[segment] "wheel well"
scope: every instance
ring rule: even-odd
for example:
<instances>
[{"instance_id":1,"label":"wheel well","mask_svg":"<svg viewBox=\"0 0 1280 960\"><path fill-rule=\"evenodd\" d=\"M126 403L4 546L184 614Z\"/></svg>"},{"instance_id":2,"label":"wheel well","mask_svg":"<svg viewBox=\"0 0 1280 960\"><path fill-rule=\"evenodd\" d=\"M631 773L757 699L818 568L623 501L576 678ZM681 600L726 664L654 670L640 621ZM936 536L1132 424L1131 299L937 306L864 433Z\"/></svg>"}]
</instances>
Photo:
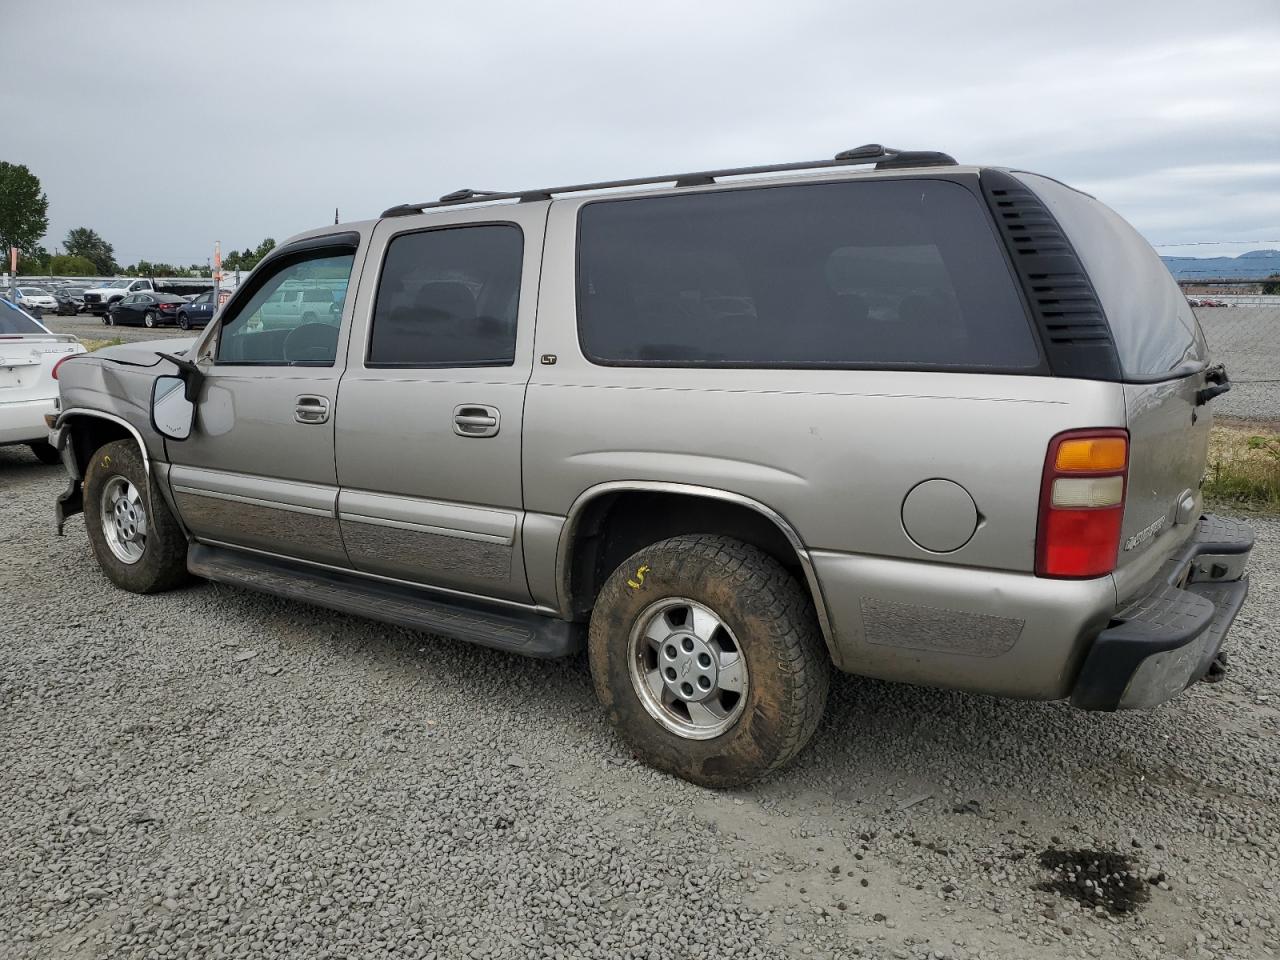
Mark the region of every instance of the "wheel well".
<instances>
[{"instance_id":1,"label":"wheel well","mask_svg":"<svg viewBox=\"0 0 1280 960\"><path fill-rule=\"evenodd\" d=\"M809 588L796 548L773 520L747 505L708 497L667 492L627 491L600 495L586 505L574 528L569 561L569 605L574 619L586 619L605 580L627 558L643 547L681 534L714 533L750 543L780 562L808 592Z\"/></svg>"},{"instance_id":2,"label":"wheel well","mask_svg":"<svg viewBox=\"0 0 1280 960\"><path fill-rule=\"evenodd\" d=\"M70 419L71 433L70 437L81 478L85 475L89 464L95 452L106 444L118 440L129 440L136 443L136 439L128 429L116 422L93 416L76 416Z\"/></svg>"}]
</instances>

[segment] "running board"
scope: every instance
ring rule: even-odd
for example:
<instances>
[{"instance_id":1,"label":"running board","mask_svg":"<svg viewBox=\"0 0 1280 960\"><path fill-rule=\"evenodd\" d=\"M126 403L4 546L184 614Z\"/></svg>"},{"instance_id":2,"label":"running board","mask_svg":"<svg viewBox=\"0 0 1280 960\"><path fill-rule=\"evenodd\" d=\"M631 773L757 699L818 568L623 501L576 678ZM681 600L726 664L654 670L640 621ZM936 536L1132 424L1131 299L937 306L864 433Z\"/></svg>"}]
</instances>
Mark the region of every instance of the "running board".
<instances>
[{"instance_id":1,"label":"running board","mask_svg":"<svg viewBox=\"0 0 1280 960\"><path fill-rule=\"evenodd\" d=\"M314 567L242 551L194 543L188 549L187 568L192 574L210 580L324 607L337 611L529 656L545 658L568 656L583 647L581 625L534 613L445 597L426 590L364 577L357 574Z\"/></svg>"}]
</instances>

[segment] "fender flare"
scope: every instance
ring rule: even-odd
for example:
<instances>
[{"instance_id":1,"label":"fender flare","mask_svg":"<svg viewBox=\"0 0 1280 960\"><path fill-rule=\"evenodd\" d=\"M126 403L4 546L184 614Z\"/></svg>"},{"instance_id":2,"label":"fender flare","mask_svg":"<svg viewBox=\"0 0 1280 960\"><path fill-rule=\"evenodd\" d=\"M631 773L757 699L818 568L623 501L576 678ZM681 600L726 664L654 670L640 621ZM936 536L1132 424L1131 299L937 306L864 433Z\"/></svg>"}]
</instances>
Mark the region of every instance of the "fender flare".
<instances>
[{"instance_id":1,"label":"fender flare","mask_svg":"<svg viewBox=\"0 0 1280 960\"><path fill-rule=\"evenodd\" d=\"M152 478L152 469L150 456L141 434L132 424L120 416L87 408L70 408L59 413L49 439L60 454L69 476L69 486L58 498L55 507L57 534L62 537L66 519L70 516L83 512L83 478L73 448L68 450L71 434L68 421L74 418L94 418L109 421L125 428L138 445L144 464L144 470L149 482ZM151 485L147 482L148 510L154 510L150 492Z\"/></svg>"},{"instance_id":2,"label":"fender flare","mask_svg":"<svg viewBox=\"0 0 1280 960\"><path fill-rule=\"evenodd\" d=\"M810 553L795 528L778 512L766 504L746 496L718 488L676 482L632 480L604 482L587 488L574 499L561 530L556 551L556 578L558 606L565 617L571 615L571 552L579 524L589 505L601 496L624 492L646 492L667 493L718 500L753 510L772 523L784 536L796 554L804 574L805 584L810 592L823 636L829 651L834 651L834 637L824 595Z\"/></svg>"}]
</instances>

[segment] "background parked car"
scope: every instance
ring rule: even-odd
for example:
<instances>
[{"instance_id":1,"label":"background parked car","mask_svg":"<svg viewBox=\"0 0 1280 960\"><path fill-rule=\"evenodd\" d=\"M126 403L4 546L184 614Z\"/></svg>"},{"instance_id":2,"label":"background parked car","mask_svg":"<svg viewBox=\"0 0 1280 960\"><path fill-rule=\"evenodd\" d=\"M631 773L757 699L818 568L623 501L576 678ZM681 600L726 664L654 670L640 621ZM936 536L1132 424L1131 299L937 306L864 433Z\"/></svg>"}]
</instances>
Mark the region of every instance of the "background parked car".
<instances>
[{"instance_id":1,"label":"background parked car","mask_svg":"<svg viewBox=\"0 0 1280 960\"><path fill-rule=\"evenodd\" d=\"M47 442L48 428L44 416L55 412L58 393L56 368L66 359L86 351L74 336L53 333L21 308L5 300L0 300L0 445L27 444L42 463L53 464L59 461L58 452Z\"/></svg>"},{"instance_id":2,"label":"background parked car","mask_svg":"<svg viewBox=\"0 0 1280 960\"><path fill-rule=\"evenodd\" d=\"M88 286L64 285L54 291L53 295L57 305L57 315L77 315L84 310L84 293Z\"/></svg>"},{"instance_id":3,"label":"background parked car","mask_svg":"<svg viewBox=\"0 0 1280 960\"><path fill-rule=\"evenodd\" d=\"M204 327L213 316L217 308L213 290L190 299L186 304L177 307L177 322L179 327L185 330Z\"/></svg>"},{"instance_id":4,"label":"background parked car","mask_svg":"<svg viewBox=\"0 0 1280 960\"><path fill-rule=\"evenodd\" d=\"M173 294L155 293L135 293L127 296L110 306L103 323L110 325L135 325L140 324L147 327L154 327L176 322L177 309L187 302L181 297Z\"/></svg>"},{"instance_id":5,"label":"background parked car","mask_svg":"<svg viewBox=\"0 0 1280 960\"><path fill-rule=\"evenodd\" d=\"M15 301L17 305L27 310L56 310L57 302L51 293L42 287L30 286L18 286L16 290L17 296Z\"/></svg>"}]
</instances>

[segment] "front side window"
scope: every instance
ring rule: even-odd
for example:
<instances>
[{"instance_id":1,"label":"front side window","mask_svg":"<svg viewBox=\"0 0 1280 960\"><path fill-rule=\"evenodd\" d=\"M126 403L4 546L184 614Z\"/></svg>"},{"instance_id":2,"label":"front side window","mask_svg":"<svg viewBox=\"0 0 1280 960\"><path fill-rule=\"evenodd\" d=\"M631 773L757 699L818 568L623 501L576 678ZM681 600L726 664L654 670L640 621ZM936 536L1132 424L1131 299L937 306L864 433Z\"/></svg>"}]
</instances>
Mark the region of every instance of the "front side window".
<instances>
[{"instance_id":1,"label":"front side window","mask_svg":"<svg viewBox=\"0 0 1280 960\"><path fill-rule=\"evenodd\" d=\"M354 262L354 253L329 251L308 257L283 259L280 266L256 286L250 297L224 319L218 340L216 362L222 364L247 365L299 365L332 366L336 359L343 300ZM309 288L333 291L324 303L302 304L300 290Z\"/></svg>"},{"instance_id":2,"label":"front side window","mask_svg":"<svg viewBox=\"0 0 1280 960\"><path fill-rule=\"evenodd\" d=\"M578 314L580 341L587 357L596 363L630 365L1032 370L1040 368L1040 353L1014 279L979 198L957 182L913 179L792 185L636 199L592 201L581 208L579 223Z\"/></svg>"},{"instance_id":3,"label":"front side window","mask_svg":"<svg viewBox=\"0 0 1280 960\"><path fill-rule=\"evenodd\" d=\"M519 228L511 224L487 224L425 231L397 236L389 244L377 292L367 363L371 367L507 366L514 363L517 314L524 240Z\"/></svg>"}]
</instances>

